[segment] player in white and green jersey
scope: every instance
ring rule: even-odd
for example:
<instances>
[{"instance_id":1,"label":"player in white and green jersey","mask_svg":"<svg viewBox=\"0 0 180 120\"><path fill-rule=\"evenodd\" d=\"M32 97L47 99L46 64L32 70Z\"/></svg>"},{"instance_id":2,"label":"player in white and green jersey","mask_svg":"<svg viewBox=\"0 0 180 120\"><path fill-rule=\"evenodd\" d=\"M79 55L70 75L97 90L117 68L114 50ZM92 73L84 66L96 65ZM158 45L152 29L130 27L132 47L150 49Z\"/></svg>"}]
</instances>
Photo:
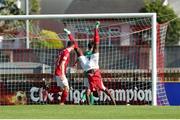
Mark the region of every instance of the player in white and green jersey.
<instances>
[{"instance_id":1,"label":"player in white and green jersey","mask_svg":"<svg viewBox=\"0 0 180 120\"><path fill-rule=\"evenodd\" d=\"M84 75L83 86L85 87L85 91L86 90L81 99L82 102L85 102L85 100L87 104L90 103L90 104L94 104L94 98L93 93L91 93L89 98L91 99L89 100L87 99L87 95L88 91L90 91L89 83L88 78L88 74L85 70ZM84 54L89 60L92 54L92 51L93 47L91 42L89 43L88 44L88 50L84 52Z\"/></svg>"}]
</instances>

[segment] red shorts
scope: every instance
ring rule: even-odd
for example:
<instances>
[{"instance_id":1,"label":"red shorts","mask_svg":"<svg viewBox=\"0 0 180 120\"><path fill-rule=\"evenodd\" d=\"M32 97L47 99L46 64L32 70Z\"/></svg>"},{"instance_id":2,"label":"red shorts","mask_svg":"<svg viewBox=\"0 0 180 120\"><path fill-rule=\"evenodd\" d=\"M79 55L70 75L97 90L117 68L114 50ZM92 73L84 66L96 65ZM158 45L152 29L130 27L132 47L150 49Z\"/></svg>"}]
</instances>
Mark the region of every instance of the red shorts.
<instances>
[{"instance_id":1,"label":"red shorts","mask_svg":"<svg viewBox=\"0 0 180 120\"><path fill-rule=\"evenodd\" d=\"M105 90L106 88L103 83L101 75L100 70L94 70L94 72L89 72L88 74L88 78L91 92L92 91L101 90Z\"/></svg>"}]
</instances>

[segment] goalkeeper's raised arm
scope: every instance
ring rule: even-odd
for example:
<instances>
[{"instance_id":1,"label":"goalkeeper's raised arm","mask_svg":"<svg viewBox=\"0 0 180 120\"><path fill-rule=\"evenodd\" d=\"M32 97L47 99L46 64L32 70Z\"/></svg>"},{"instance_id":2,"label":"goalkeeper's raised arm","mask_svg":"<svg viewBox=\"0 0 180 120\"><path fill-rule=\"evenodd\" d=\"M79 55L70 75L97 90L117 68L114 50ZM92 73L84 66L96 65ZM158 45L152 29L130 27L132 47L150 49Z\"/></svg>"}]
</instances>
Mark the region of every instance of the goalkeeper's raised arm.
<instances>
[{"instance_id":1,"label":"goalkeeper's raised arm","mask_svg":"<svg viewBox=\"0 0 180 120\"><path fill-rule=\"evenodd\" d=\"M99 53L99 45L100 41L99 30L100 23L98 20L95 25L94 32L94 39L93 43L94 43L93 49L93 53Z\"/></svg>"}]
</instances>

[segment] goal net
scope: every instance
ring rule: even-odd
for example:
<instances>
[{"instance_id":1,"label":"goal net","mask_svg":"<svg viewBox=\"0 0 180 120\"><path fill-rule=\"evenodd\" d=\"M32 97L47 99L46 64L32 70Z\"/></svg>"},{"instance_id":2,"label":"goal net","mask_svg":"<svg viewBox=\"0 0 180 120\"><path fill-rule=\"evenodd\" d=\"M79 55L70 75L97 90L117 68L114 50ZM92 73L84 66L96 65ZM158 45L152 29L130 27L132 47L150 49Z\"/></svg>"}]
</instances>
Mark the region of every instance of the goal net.
<instances>
[{"instance_id":1,"label":"goal net","mask_svg":"<svg viewBox=\"0 0 180 120\"><path fill-rule=\"evenodd\" d=\"M68 39L67 35L63 33L63 28L68 28L72 33L83 51L87 50L88 42L93 40L93 31L96 20L102 22L99 29L100 39L100 57L99 64L104 84L110 91L117 104L124 105L144 105L153 103L153 97L157 95L155 99L159 105L167 105L168 102L164 86L164 44L167 28L167 24L158 24L156 30L157 34L156 51L157 69L153 68L153 52L155 48L153 48L152 43L156 40L153 36L153 15L151 14L123 15L117 15L109 14L108 16L101 14L103 15L79 15L79 17L72 15L67 16L39 17L28 18L30 21L28 33L27 34L26 23L27 18L22 18L14 17L20 20L10 20L6 19L0 20L1 25L0 44L0 105L19 104L58 104L61 98L61 91L54 93L46 89L46 82L50 83L50 88L57 88L53 75L55 66L55 61L59 51L60 51L66 46ZM85 104L86 99L83 96L85 92L84 80L86 79L79 63L75 64L77 57L75 53L70 54L70 63L67 70L67 77L69 81L70 89L66 104ZM100 105L106 105L111 104L110 98L102 92L100 92L98 97L94 92L91 99L91 104ZM156 80L153 80L153 74L154 69L157 74ZM157 89L152 89L154 85ZM27 41L29 44L27 49Z\"/></svg>"}]
</instances>

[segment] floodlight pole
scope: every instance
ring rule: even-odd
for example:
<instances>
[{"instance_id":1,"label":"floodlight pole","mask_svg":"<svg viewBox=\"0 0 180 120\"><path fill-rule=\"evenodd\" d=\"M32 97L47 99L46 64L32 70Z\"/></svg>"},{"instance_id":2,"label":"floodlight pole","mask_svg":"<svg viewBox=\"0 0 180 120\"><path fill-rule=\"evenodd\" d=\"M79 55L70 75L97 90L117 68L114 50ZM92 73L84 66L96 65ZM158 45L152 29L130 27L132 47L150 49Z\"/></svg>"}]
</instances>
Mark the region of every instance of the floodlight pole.
<instances>
[{"instance_id":1,"label":"floodlight pole","mask_svg":"<svg viewBox=\"0 0 180 120\"><path fill-rule=\"evenodd\" d=\"M26 48L29 49L29 42L30 44L29 39L29 19L26 19ZM24 11L26 11L26 15L29 15L29 0L26 0L25 2L25 6L26 10Z\"/></svg>"}]
</instances>

